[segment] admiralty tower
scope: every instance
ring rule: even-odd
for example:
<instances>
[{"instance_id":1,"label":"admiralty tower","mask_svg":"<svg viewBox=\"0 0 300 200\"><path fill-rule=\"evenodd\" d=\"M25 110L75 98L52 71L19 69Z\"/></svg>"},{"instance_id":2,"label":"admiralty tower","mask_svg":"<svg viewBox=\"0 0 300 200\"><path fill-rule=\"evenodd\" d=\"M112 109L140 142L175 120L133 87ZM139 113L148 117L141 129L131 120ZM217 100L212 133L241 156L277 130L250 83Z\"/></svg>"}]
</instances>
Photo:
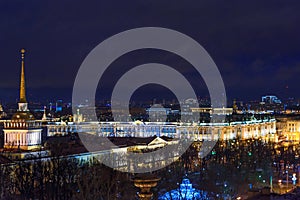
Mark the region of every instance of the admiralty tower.
<instances>
[{"instance_id":1,"label":"admiralty tower","mask_svg":"<svg viewBox=\"0 0 300 200\"><path fill-rule=\"evenodd\" d=\"M26 98L25 72L25 49L21 49L21 65L20 88L20 98L18 104L18 108L15 114L13 115L11 120L6 120L4 123L4 149L7 150L32 151L40 149L42 142L42 133L41 122L36 121L34 117L28 108L28 104Z\"/></svg>"}]
</instances>

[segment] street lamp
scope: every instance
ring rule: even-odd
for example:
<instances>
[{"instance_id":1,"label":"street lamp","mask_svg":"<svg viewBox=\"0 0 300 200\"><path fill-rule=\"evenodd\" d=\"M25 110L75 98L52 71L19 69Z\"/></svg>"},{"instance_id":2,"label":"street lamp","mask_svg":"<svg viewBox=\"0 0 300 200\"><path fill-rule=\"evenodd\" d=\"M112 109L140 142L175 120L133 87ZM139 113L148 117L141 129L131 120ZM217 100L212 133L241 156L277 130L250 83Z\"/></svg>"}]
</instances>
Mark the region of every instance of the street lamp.
<instances>
[{"instance_id":1,"label":"street lamp","mask_svg":"<svg viewBox=\"0 0 300 200\"><path fill-rule=\"evenodd\" d=\"M295 187L296 183L296 179L297 181L296 174L297 173L293 173L292 182L293 180L293 184Z\"/></svg>"},{"instance_id":2,"label":"street lamp","mask_svg":"<svg viewBox=\"0 0 300 200\"><path fill-rule=\"evenodd\" d=\"M282 180L280 180L282 179L278 180L278 184L280 189L280 195L282 192Z\"/></svg>"}]
</instances>

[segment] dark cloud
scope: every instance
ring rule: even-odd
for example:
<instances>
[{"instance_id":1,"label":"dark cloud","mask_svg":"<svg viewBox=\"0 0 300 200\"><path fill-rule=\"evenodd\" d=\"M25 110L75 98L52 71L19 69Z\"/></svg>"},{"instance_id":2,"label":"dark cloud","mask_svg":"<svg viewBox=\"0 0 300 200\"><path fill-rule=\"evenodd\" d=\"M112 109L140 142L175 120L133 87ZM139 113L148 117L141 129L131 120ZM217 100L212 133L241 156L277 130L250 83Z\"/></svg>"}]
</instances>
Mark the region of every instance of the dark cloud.
<instances>
[{"instance_id":1,"label":"dark cloud","mask_svg":"<svg viewBox=\"0 0 300 200\"><path fill-rule=\"evenodd\" d=\"M108 37L122 31L133 28L147 26L159 26L178 30L192 37L205 47L218 66L222 74L230 98L247 98L258 99L260 95L271 92L283 97L290 96L300 97L295 86L299 85L300 36L300 2L296 1L225 1L183 1L179 3L172 1L100 1L96 0L88 1L33 1L7 0L0 2L0 43L1 67L3 75L0 80L0 92L3 87L1 98L5 98L7 89L14 89L18 88L19 66L19 49L25 47L28 51L26 58L26 72L28 86L35 95L42 97L46 95L59 98L53 88L71 90L78 68L85 57L95 46ZM70 98L71 92L66 92L64 98ZM284 87L289 84L289 91L279 89Z\"/></svg>"}]
</instances>

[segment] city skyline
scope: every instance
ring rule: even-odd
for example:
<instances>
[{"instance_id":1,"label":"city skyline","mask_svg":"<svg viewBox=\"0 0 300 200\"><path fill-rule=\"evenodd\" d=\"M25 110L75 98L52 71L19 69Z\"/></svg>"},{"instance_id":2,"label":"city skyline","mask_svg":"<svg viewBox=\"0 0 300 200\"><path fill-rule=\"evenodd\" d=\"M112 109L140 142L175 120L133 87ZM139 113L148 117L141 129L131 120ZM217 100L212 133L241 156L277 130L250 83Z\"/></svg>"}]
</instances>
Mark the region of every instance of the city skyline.
<instances>
[{"instance_id":1,"label":"city skyline","mask_svg":"<svg viewBox=\"0 0 300 200\"><path fill-rule=\"evenodd\" d=\"M298 87L300 83L300 22L300 1L215 1L119 1L113 2L94 0L84 2L71 0L17 1L0 1L0 56L1 60L0 95L0 199L41 199L162 200L184 200L300 199L300 95Z\"/></svg>"}]
</instances>

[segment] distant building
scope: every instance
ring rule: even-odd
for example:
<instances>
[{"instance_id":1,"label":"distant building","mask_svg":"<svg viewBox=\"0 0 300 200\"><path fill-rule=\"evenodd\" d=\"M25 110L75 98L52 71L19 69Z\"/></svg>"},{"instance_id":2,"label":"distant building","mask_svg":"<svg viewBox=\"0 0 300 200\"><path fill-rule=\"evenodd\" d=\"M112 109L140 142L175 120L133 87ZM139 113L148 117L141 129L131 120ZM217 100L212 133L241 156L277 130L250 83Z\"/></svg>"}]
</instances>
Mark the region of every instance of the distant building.
<instances>
[{"instance_id":1,"label":"distant building","mask_svg":"<svg viewBox=\"0 0 300 200\"><path fill-rule=\"evenodd\" d=\"M193 113L191 109L191 108L198 107L199 107L199 104L197 99L196 99L188 98L190 99L186 99L182 104L181 113L181 115L193 115Z\"/></svg>"},{"instance_id":2,"label":"distant building","mask_svg":"<svg viewBox=\"0 0 300 200\"><path fill-rule=\"evenodd\" d=\"M44 106L44 110L42 118L42 121L47 121L46 108L46 106Z\"/></svg>"},{"instance_id":3,"label":"distant building","mask_svg":"<svg viewBox=\"0 0 300 200\"><path fill-rule=\"evenodd\" d=\"M73 115L73 122L77 123L84 122L84 119L82 114L81 114L79 109L78 108L76 114Z\"/></svg>"},{"instance_id":4,"label":"distant building","mask_svg":"<svg viewBox=\"0 0 300 200\"><path fill-rule=\"evenodd\" d=\"M162 106L159 104L153 104L151 107L146 109L146 113L148 114L150 122L151 121L155 121L153 122L160 121L165 121L167 117L171 112L172 111L171 108L166 108Z\"/></svg>"},{"instance_id":5,"label":"distant building","mask_svg":"<svg viewBox=\"0 0 300 200\"><path fill-rule=\"evenodd\" d=\"M280 104L282 103L280 99L276 96L272 95L265 95L267 96L262 96L262 100L261 101L265 103L274 104Z\"/></svg>"},{"instance_id":6,"label":"distant building","mask_svg":"<svg viewBox=\"0 0 300 200\"><path fill-rule=\"evenodd\" d=\"M201 107L202 108L197 107L199 108L191 108L191 111L194 113L206 113L220 115L231 115L233 112L233 108L217 108L205 107L207 108Z\"/></svg>"},{"instance_id":7,"label":"distant building","mask_svg":"<svg viewBox=\"0 0 300 200\"><path fill-rule=\"evenodd\" d=\"M56 112L61 112L62 110L63 104L62 100L57 100L56 103Z\"/></svg>"},{"instance_id":8,"label":"distant building","mask_svg":"<svg viewBox=\"0 0 300 200\"><path fill-rule=\"evenodd\" d=\"M7 116L7 115L4 111L2 106L0 103L0 119Z\"/></svg>"},{"instance_id":9,"label":"distant building","mask_svg":"<svg viewBox=\"0 0 300 200\"><path fill-rule=\"evenodd\" d=\"M287 141L295 141L299 142L300 140L300 120L287 120L286 123L285 129L284 129L282 133L283 133L283 134L286 138Z\"/></svg>"}]
</instances>

